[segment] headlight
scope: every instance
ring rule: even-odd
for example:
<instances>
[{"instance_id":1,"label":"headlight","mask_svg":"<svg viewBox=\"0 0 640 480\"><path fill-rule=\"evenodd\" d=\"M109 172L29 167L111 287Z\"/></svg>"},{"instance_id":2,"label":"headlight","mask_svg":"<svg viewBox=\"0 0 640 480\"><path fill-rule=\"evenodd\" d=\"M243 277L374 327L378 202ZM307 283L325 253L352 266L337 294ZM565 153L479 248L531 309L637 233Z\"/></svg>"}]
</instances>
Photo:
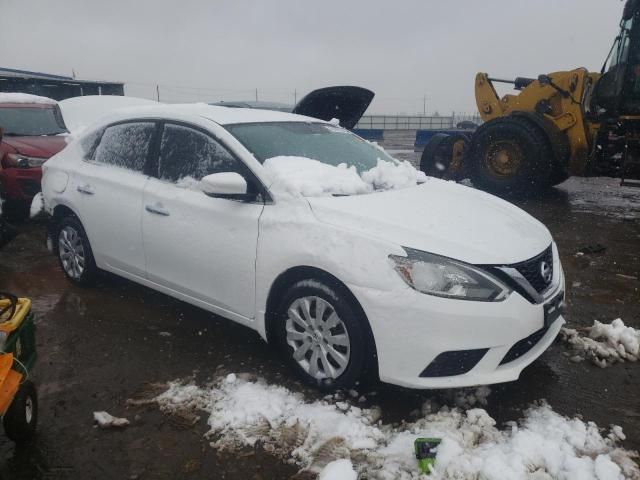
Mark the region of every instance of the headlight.
<instances>
[{"instance_id":1,"label":"headlight","mask_svg":"<svg viewBox=\"0 0 640 480\"><path fill-rule=\"evenodd\" d=\"M7 156L10 164L15 167L20 168L30 168L39 167L48 160L48 158L34 157L27 156L19 154L8 154Z\"/></svg>"},{"instance_id":2,"label":"headlight","mask_svg":"<svg viewBox=\"0 0 640 480\"><path fill-rule=\"evenodd\" d=\"M394 265L395 270L406 283L417 291L435 296L465 300L486 301L501 301L508 297L511 290L490 274L474 266L436 255L408 248L403 248L407 253L406 257L394 255L389 256Z\"/></svg>"}]
</instances>

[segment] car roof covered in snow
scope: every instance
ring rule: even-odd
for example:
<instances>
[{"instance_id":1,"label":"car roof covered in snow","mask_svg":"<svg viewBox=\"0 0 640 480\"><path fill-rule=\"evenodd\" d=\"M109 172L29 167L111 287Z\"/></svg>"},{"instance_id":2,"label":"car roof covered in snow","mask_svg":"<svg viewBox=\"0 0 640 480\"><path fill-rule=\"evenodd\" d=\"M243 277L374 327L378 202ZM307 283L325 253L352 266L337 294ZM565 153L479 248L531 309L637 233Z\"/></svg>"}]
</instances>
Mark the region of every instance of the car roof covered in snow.
<instances>
[{"instance_id":1,"label":"car roof covered in snow","mask_svg":"<svg viewBox=\"0 0 640 480\"><path fill-rule=\"evenodd\" d=\"M318 119L284 112L249 108L234 108L219 106L214 106L203 103L196 103L192 104L162 104L128 108L103 118L103 122L149 117L162 118L180 118L186 116L195 116L202 117L223 125L242 123L290 121L289 122L324 122Z\"/></svg>"},{"instance_id":2,"label":"car roof covered in snow","mask_svg":"<svg viewBox=\"0 0 640 480\"><path fill-rule=\"evenodd\" d=\"M50 105L57 105L56 100L46 97L24 93L14 92L0 92L0 104L27 104Z\"/></svg>"}]
</instances>

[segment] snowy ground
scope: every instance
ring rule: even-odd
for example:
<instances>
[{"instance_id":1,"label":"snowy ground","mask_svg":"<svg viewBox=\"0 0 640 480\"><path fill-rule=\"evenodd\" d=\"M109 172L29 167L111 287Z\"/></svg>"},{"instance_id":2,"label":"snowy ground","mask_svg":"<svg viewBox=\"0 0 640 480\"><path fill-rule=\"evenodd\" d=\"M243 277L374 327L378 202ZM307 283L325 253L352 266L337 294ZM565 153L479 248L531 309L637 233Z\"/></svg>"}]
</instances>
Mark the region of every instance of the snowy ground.
<instances>
[{"instance_id":1,"label":"snowy ground","mask_svg":"<svg viewBox=\"0 0 640 480\"><path fill-rule=\"evenodd\" d=\"M595 364L603 368L619 362L629 361L636 362L640 355L640 330L625 325L621 319L616 319L610 324L601 323L596 320L592 326L582 330L584 335L576 329L568 328L563 328L561 332L561 338L570 345L573 350L569 355L572 361L590 360Z\"/></svg>"},{"instance_id":2,"label":"snowy ground","mask_svg":"<svg viewBox=\"0 0 640 480\"><path fill-rule=\"evenodd\" d=\"M413 441L419 437L435 437L443 439L437 454L435 471L428 477L435 479L520 479L597 480L640 479L640 469L635 462L638 455L619 446L625 435L620 427L602 430L592 422L560 416L545 401L530 406L519 421L499 426L483 408L468 408L470 403L483 403L489 391L460 393L457 399L459 407L439 406L427 401L416 421L393 425L381 422L379 408L360 408L356 399L337 401L329 396L322 400L306 401L302 395L252 377L229 374L206 388L179 382L170 383L166 391L150 400L136 403L156 403L164 413L184 415L185 410L206 412L210 445L218 451L233 450L259 443L269 452L298 465L304 478L355 479L355 471L364 478L383 480L420 478L413 454Z\"/></svg>"}]
</instances>

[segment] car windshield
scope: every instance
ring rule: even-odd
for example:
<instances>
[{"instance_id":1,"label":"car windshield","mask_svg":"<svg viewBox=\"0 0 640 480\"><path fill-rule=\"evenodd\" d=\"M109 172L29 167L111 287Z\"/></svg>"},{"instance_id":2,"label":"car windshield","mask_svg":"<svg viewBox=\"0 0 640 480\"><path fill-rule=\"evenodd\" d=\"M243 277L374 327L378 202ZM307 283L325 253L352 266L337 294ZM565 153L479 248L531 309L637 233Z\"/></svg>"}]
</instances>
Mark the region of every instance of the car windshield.
<instances>
[{"instance_id":1,"label":"car windshield","mask_svg":"<svg viewBox=\"0 0 640 480\"><path fill-rule=\"evenodd\" d=\"M68 132L67 131L58 108L4 107L0 107L0 128L4 130L4 135L11 136L28 136L55 135Z\"/></svg>"},{"instance_id":2,"label":"car windshield","mask_svg":"<svg viewBox=\"0 0 640 480\"><path fill-rule=\"evenodd\" d=\"M251 123L227 125L226 129L240 141L261 163L270 158L284 156L309 158L333 166L345 164L349 167L353 166L360 173L370 170L375 167L380 159L390 162L395 162L392 158L379 148L344 129L331 125L321 123L291 122L271 122L269 123Z\"/></svg>"}]
</instances>

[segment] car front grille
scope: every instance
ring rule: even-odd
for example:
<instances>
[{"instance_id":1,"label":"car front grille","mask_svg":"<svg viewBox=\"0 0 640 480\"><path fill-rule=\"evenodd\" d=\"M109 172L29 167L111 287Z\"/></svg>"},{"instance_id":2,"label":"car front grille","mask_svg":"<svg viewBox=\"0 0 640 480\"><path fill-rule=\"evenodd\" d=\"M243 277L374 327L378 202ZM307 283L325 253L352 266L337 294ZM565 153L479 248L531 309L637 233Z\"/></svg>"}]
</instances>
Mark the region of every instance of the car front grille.
<instances>
[{"instance_id":1,"label":"car front grille","mask_svg":"<svg viewBox=\"0 0 640 480\"><path fill-rule=\"evenodd\" d=\"M509 266L517 270L531 285L539 294L547 289L551 283L553 278L553 252L551 244L544 252L526 261L515 264ZM546 272L547 278L542 275Z\"/></svg>"}]
</instances>

